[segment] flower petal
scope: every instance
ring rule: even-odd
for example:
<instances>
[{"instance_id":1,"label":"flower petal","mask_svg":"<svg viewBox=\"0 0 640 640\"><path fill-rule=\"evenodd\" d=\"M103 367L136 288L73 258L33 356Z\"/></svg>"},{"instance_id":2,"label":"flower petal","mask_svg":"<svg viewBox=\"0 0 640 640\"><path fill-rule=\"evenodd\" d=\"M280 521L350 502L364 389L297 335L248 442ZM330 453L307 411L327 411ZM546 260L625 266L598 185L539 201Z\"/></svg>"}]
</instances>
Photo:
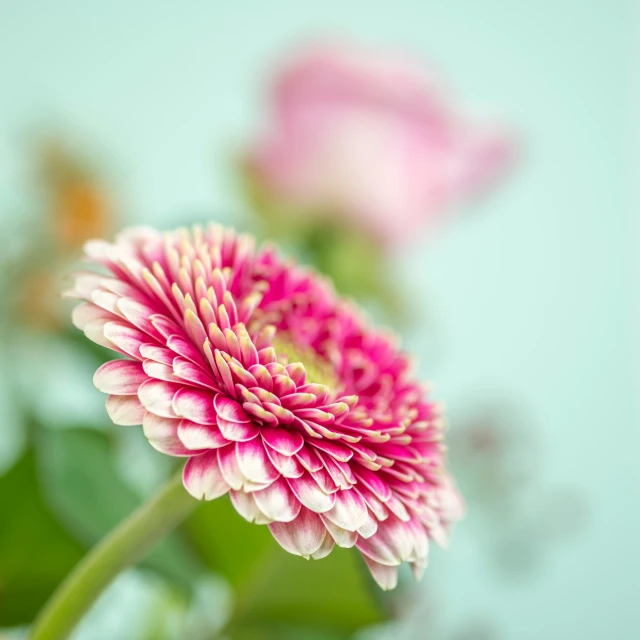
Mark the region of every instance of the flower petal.
<instances>
[{"instance_id":1,"label":"flower petal","mask_svg":"<svg viewBox=\"0 0 640 640\"><path fill-rule=\"evenodd\" d=\"M299 432L283 427L265 427L261 429L261 435L264 441L274 450L286 456L291 456L300 451L304 444L304 440L302 436Z\"/></svg>"},{"instance_id":2,"label":"flower petal","mask_svg":"<svg viewBox=\"0 0 640 640\"><path fill-rule=\"evenodd\" d=\"M296 456L305 469L311 472L317 471L323 468L322 460L319 458L314 448L308 445L304 445L297 453Z\"/></svg>"},{"instance_id":3,"label":"flower petal","mask_svg":"<svg viewBox=\"0 0 640 640\"><path fill-rule=\"evenodd\" d=\"M216 450L217 452L220 469L225 480L230 487L235 490L242 489L246 479L240 470L235 449L235 444L233 443Z\"/></svg>"},{"instance_id":4,"label":"flower petal","mask_svg":"<svg viewBox=\"0 0 640 640\"><path fill-rule=\"evenodd\" d=\"M251 440L257 437L259 433L259 429L254 423L246 422L242 422L238 423L234 422L230 422L218 416L217 419L217 424L221 432L226 439L230 441L235 441L242 442Z\"/></svg>"},{"instance_id":5,"label":"flower petal","mask_svg":"<svg viewBox=\"0 0 640 640\"><path fill-rule=\"evenodd\" d=\"M83 331L88 323L96 320L101 321L105 324L110 321L117 320L117 316L91 303L81 303L72 310L71 318L74 326Z\"/></svg>"},{"instance_id":6,"label":"flower petal","mask_svg":"<svg viewBox=\"0 0 640 640\"><path fill-rule=\"evenodd\" d=\"M104 393L119 395L136 395L139 387L147 378L147 377L140 362L128 360L114 360L104 364L95 372L93 380L95 387Z\"/></svg>"},{"instance_id":7,"label":"flower petal","mask_svg":"<svg viewBox=\"0 0 640 640\"><path fill-rule=\"evenodd\" d=\"M207 391L186 387L182 387L177 391L173 397L172 404L173 410L176 414L193 422L205 425L217 425L217 418L213 403L213 394Z\"/></svg>"},{"instance_id":8,"label":"flower petal","mask_svg":"<svg viewBox=\"0 0 640 640\"><path fill-rule=\"evenodd\" d=\"M145 409L136 396L126 396L110 395L106 402L106 409L109 416L114 424L124 426L132 426L141 424L145 413Z\"/></svg>"},{"instance_id":9,"label":"flower petal","mask_svg":"<svg viewBox=\"0 0 640 640\"><path fill-rule=\"evenodd\" d=\"M160 380L150 379L143 383L138 390L138 398L146 410L161 417L176 418L178 416L173 409L173 397L181 388L179 385Z\"/></svg>"},{"instance_id":10,"label":"flower petal","mask_svg":"<svg viewBox=\"0 0 640 640\"><path fill-rule=\"evenodd\" d=\"M243 518L249 522L257 524L267 524L272 521L259 509L254 499L254 494L241 491L230 490L230 494L231 502L236 510Z\"/></svg>"},{"instance_id":11,"label":"flower petal","mask_svg":"<svg viewBox=\"0 0 640 640\"><path fill-rule=\"evenodd\" d=\"M333 539L329 533L325 533L325 537L323 542L319 549L311 555L311 558L316 559L321 559L329 555L333 549L335 544Z\"/></svg>"},{"instance_id":12,"label":"flower petal","mask_svg":"<svg viewBox=\"0 0 640 640\"><path fill-rule=\"evenodd\" d=\"M222 434L216 426L200 424L184 419L179 421L179 425L177 429L177 436L185 447L190 450L207 449L218 449L230 443Z\"/></svg>"},{"instance_id":13,"label":"flower petal","mask_svg":"<svg viewBox=\"0 0 640 640\"><path fill-rule=\"evenodd\" d=\"M148 342L150 338L141 331L121 322L109 322L104 325L104 335L113 346L112 347L124 354L132 357L138 359L140 358L140 346Z\"/></svg>"},{"instance_id":14,"label":"flower petal","mask_svg":"<svg viewBox=\"0 0 640 640\"><path fill-rule=\"evenodd\" d=\"M297 517L289 523L275 522L268 525L271 532L279 544L290 553L304 557L309 558L320 549L325 540L326 530L322 521L319 516L306 508L302 507Z\"/></svg>"},{"instance_id":15,"label":"flower petal","mask_svg":"<svg viewBox=\"0 0 640 640\"><path fill-rule=\"evenodd\" d=\"M179 420L168 418L159 417L149 412L145 412L142 422L143 432L150 444L157 450L168 455L179 456L194 456L194 451L187 449L180 440L178 436Z\"/></svg>"},{"instance_id":16,"label":"flower petal","mask_svg":"<svg viewBox=\"0 0 640 640\"><path fill-rule=\"evenodd\" d=\"M336 525L324 515L320 514L324 524L332 538L339 547L350 548L354 546L358 539L358 533L346 530Z\"/></svg>"},{"instance_id":17,"label":"flower petal","mask_svg":"<svg viewBox=\"0 0 640 640\"><path fill-rule=\"evenodd\" d=\"M217 394L214 399L214 404L217 415L224 419L225 421L238 423L249 422L250 419L241 407L239 403L229 398L222 394Z\"/></svg>"},{"instance_id":18,"label":"flower petal","mask_svg":"<svg viewBox=\"0 0 640 640\"><path fill-rule=\"evenodd\" d=\"M299 478L287 479L289 485L295 495L302 504L309 509L317 513L323 513L328 511L334 507L335 503L335 494L326 494L308 472Z\"/></svg>"},{"instance_id":19,"label":"flower petal","mask_svg":"<svg viewBox=\"0 0 640 640\"><path fill-rule=\"evenodd\" d=\"M367 556L363 554L363 558L369 569L372 576L381 589L386 590L392 590L397 586L398 576L398 569L394 566L390 566L378 563Z\"/></svg>"},{"instance_id":20,"label":"flower petal","mask_svg":"<svg viewBox=\"0 0 640 640\"><path fill-rule=\"evenodd\" d=\"M414 550L412 537L405 523L391 515L385 522L379 523L377 533L367 539L360 537L356 545L361 552L378 563L390 566L395 566L406 560L410 560Z\"/></svg>"},{"instance_id":21,"label":"flower petal","mask_svg":"<svg viewBox=\"0 0 640 640\"><path fill-rule=\"evenodd\" d=\"M285 456L267 446L265 449L274 466L280 474L287 478L299 478L304 474L305 470L301 464L295 456Z\"/></svg>"},{"instance_id":22,"label":"flower petal","mask_svg":"<svg viewBox=\"0 0 640 640\"><path fill-rule=\"evenodd\" d=\"M256 491L252 494L259 509L263 513L270 519L279 522L289 522L296 518L300 511L301 505L292 492L287 483L283 478L279 478L268 487L262 490Z\"/></svg>"},{"instance_id":23,"label":"flower petal","mask_svg":"<svg viewBox=\"0 0 640 640\"><path fill-rule=\"evenodd\" d=\"M379 475L372 471L363 467L359 466L355 471L354 469L355 476L358 482L364 484L380 501L385 502L391 498L391 490L389 486Z\"/></svg>"},{"instance_id":24,"label":"flower petal","mask_svg":"<svg viewBox=\"0 0 640 640\"><path fill-rule=\"evenodd\" d=\"M229 487L221 472L216 451L210 451L194 457L190 458L185 467L183 473L183 479L184 485L188 492L197 499L202 500L211 500L219 497L228 492Z\"/></svg>"},{"instance_id":25,"label":"flower petal","mask_svg":"<svg viewBox=\"0 0 640 640\"><path fill-rule=\"evenodd\" d=\"M258 438L249 441L236 443L236 453L240 470L243 475L249 480L256 483L266 484L275 481L279 476L279 474L267 456L264 445L260 439Z\"/></svg>"},{"instance_id":26,"label":"flower petal","mask_svg":"<svg viewBox=\"0 0 640 640\"><path fill-rule=\"evenodd\" d=\"M350 531L356 531L366 524L368 511L365 502L358 493L350 489L346 490L341 490L334 494L335 498L335 505L329 510L324 515L335 524Z\"/></svg>"}]
</instances>

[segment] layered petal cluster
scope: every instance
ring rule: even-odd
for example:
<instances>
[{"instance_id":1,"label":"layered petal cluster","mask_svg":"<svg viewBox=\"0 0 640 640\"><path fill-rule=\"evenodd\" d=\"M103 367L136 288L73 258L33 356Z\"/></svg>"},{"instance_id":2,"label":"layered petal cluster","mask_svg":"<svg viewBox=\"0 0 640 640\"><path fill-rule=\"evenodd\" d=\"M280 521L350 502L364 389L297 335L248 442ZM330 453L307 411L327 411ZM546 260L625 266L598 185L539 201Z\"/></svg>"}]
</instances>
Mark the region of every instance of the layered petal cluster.
<instances>
[{"instance_id":1,"label":"layered petal cluster","mask_svg":"<svg viewBox=\"0 0 640 640\"><path fill-rule=\"evenodd\" d=\"M438 407L411 376L409 360L397 348L392 337L371 329L353 306L337 297L330 283L314 273L284 260L270 247L256 249L252 238L215 226L162 233L146 228L129 229L112 242L92 241L85 246L86 258L98 269L77 272L70 296L84 301L73 310L73 322L90 339L122 356L101 366L94 376L95 386L109 396L105 405L114 424L141 425L151 445L167 455L185 457L184 486L197 499L212 500L228 493L236 511L250 522L266 524L284 550L308 558L323 558L337 545L358 548L378 583L386 590L396 585L398 565L407 561L419 576L427 565L429 539L445 544L450 523L461 516L461 500L443 465L443 424Z\"/></svg>"},{"instance_id":2,"label":"layered petal cluster","mask_svg":"<svg viewBox=\"0 0 640 640\"><path fill-rule=\"evenodd\" d=\"M446 93L426 66L416 60L389 52L362 49L352 45L325 44L313 46L288 59L274 79L271 99L273 115L269 129L249 152L248 165L260 184L278 200L290 204L293 211L304 210L308 215L333 213L386 244L404 241L420 227L433 227L443 214L484 189L502 175L512 159L514 148L512 137L500 126L476 122L464 115L447 98Z\"/></svg>"}]
</instances>

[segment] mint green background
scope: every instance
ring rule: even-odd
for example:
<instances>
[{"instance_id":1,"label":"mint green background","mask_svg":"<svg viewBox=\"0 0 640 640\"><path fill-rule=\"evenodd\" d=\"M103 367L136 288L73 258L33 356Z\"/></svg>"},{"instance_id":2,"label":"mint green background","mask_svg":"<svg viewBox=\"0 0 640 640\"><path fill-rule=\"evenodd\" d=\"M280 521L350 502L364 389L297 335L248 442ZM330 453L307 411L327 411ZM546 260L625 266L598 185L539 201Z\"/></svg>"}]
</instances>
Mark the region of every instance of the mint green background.
<instances>
[{"instance_id":1,"label":"mint green background","mask_svg":"<svg viewBox=\"0 0 640 640\"><path fill-rule=\"evenodd\" d=\"M403 283L437 331L437 359L422 362L422 372L434 380L436 395L446 399L454 419L470 399L506 393L533 411L542 449L538 483L546 488L577 486L589 507L584 531L547 553L543 567L522 584L499 580L482 557L482 549L461 526L449 554L437 553L425 580L437 593L446 629L465 619L491 620L504 640L632 638L638 631L639 453L637 383L633 377L637 356L637 255L640 232L631 202L631 41L637 26L631 2L452 0L445 2L243 2L7 2L0 3L0 203L4 212L20 202L23 187L25 135L38 126L61 126L85 143L92 140L96 156L102 158L131 218L169 225L183 212L225 211L231 220L242 208L231 181L226 157L259 126L264 73L290 46L325 33L414 50L434 62L464 103L491 107L521 134L521 166L499 191L426 247L417 241L397 262ZM425 357L433 352L433 335L414 330L407 343Z\"/></svg>"}]
</instances>

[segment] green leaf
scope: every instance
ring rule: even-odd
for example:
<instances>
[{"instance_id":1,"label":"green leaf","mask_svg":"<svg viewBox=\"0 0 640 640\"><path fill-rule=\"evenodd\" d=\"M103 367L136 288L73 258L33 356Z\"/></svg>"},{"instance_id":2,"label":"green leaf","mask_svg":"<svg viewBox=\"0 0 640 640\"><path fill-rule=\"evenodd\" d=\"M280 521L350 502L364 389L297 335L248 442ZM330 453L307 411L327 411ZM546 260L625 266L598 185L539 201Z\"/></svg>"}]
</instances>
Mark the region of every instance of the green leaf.
<instances>
[{"instance_id":1,"label":"green leaf","mask_svg":"<svg viewBox=\"0 0 640 640\"><path fill-rule=\"evenodd\" d=\"M88 429L74 428L57 431L50 431L43 434L39 449L42 466L45 496L54 511L69 530L80 540L89 545L94 544L135 510L141 504L141 498L120 477L114 464L109 439L104 433ZM172 534L163 540L141 563L188 590L202 568L184 540L178 534Z\"/></svg>"},{"instance_id":2,"label":"green leaf","mask_svg":"<svg viewBox=\"0 0 640 640\"><path fill-rule=\"evenodd\" d=\"M186 527L195 546L212 569L226 577L235 589L234 613L229 624L232 638L245 632L247 637L266 638L287 637L282 635L266 636L259 634L276 625L309 629L314 628L319 637L346 638L359 628L380 622L386 618L383 608L371 587L372 583L356 551L335 548L329 556L321 560L308 561L285 552L272 537L267 527L248 523L237 514L227 498L223 498L202 505L187 521ZM306 632L291 637L307 637Z\"/></svg>"},{"instance_id":3,"label":"green leaf","mask_svg":"<svg viewBox=\"0 0 640 640\"><path fill-rule=\"evenodd\" d=\"M57 586L84 554L85 548L68 534L51 513L40 493L37 480L34 450L29 450L0 480L0 626L11 626L30 623Z\"/></svg>"}]
</instances>

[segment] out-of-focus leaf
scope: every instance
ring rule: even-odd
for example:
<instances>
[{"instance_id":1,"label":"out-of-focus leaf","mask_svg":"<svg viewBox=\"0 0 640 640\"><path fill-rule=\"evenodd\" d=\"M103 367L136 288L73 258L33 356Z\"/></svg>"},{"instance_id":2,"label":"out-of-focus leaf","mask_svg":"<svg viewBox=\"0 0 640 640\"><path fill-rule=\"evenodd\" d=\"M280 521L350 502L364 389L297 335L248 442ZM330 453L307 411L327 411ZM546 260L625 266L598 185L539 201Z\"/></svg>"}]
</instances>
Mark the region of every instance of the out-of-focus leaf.
<instances>
[{"instance_id":1,"label":"out-of-focus leaf","mask_svg":"<svg viewBox=\"0 0 640 640\"><path fill-rule=\"evenodd\" d=\"M92 545L134 511L142 503L140 499L118 474L113 462L109 440L105 434L92 430L76 428L43 433L40 449L45 496L54 511L72 534L85 543ZM180 535L174 534L163 539L141 564L157 571L187 590L203 569Z\"/></svg>"},{"instance_id":2,"label":"out-of-focus leaf","mask_svg":"<svg viewBox=\"0 0 640 640\"><path fill-rule=\"evenodd\" d=\"M186 525L195 545L212 569L221 574L235 587L235 604L229 628L231 638L252 638L251 633L265 633L275 625L297 630L292 637L307 637L311 629L322 638L344 638L363 626L381 622L386 616L371 587L370 579L364 571L357 553L352 550L335 549L328 557L317 561L307 561L284 551L275 541L266 527L247 523L234 510L228 499L222 498L209 503L205 503L191 516ZM286 636L275 634L255 638L281 638Z\"/></svg>"},{"instance_id":3,"label":"out-of-focus leaf","mask_svg":"<svg viewBox=\"0 0 640 640\"><path fill-rule=\"evenodd\" d=\"M190 516L185 525L193 544L209 567L224 577L236 588L252 578L257 566L269 551L271 544L269 531L264 527L249 524L238 515L228 499L222 498L210 502L204 503Z\"/></svg>"},{"instance_id":4,"label":"out-of-focus leaf","mask_svg":"<svg viewBox=\"0 0 640 640\"><path fill-rule=\"evenodd\" d=\"M68 534L51 513L39 491L36 473L35 454L30 449L0 480L0 627L30 623L56 587L83 555L86 549Z\"/></svg>"}]
</instances>

